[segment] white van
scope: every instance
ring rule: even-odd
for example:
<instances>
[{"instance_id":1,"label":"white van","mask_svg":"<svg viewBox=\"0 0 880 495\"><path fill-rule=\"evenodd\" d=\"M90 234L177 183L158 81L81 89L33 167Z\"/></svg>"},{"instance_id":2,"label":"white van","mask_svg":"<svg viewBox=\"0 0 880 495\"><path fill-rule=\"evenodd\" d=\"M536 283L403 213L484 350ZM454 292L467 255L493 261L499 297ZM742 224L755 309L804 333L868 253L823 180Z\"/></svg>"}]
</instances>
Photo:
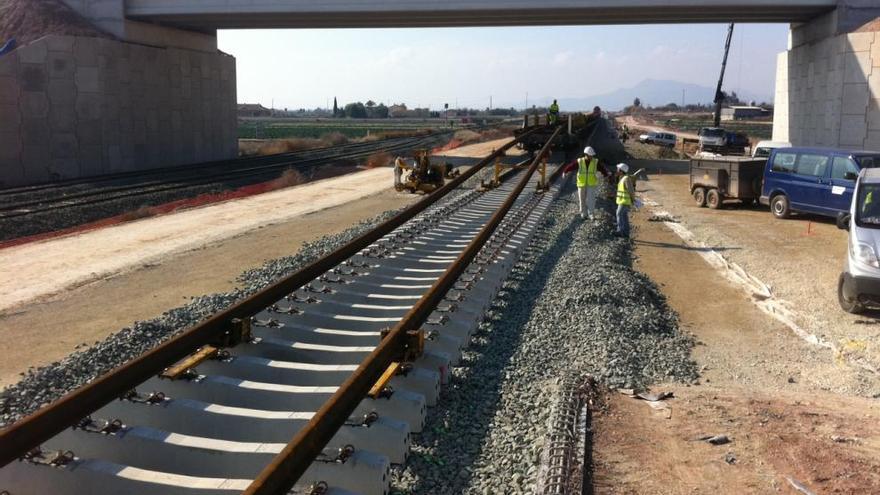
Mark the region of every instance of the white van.
<instances>
[{"instance_id":1,"label":"white van","mask_svg":"<svg viewBox=\"0 0 880 495\"><path fill-rule=\"evenodd\" d=\"M643 143L669 147L675 147L677 139L676 134L661 132L649 132L639 136L639 141Z\"/></svg>"},{"instance_id":2,"label":"white van","mask_svg":"<svg viewBox=\"0 0 880 495\"><path fill-rule=\"evenodd\" d=\"M849 213L842 212L837 215L837 227L849 231L848 248L844 269L839 278L838 285L838 298L840 306L847 312L856 314L864 312L867 307L880 307L880 247L880 168L863 168L856 183Z\"/></svg>"},{"instance_id":3,"label":"white van","mask_svg":"<svg viewBox=\"0 0 880 495\"><path fill-rule=\"evenodd\" d=\"M792 147L792 144L788 142L776 141L761 141L756 144L752 152L752 158L762 158L769 157L773 149L782 148L788 148Z\"/></svg>"}]
</instances>

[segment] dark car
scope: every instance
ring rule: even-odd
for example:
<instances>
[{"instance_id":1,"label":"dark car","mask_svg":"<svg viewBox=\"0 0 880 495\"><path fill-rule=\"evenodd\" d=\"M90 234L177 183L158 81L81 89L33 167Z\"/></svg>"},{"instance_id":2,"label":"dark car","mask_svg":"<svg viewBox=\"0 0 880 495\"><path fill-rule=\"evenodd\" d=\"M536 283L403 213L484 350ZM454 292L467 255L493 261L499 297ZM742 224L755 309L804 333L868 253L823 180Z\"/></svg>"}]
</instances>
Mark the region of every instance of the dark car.
<instances>
[{"instance_id":1,"label":"dark car","mask_svg":"<svg viewBox=\"0 0 880 495\"><path fill-rule=\"evenodd\" d=\"M792 212L805 212L834 217L840 212L849 211L855 182L861 169L874 167L880 164L880 152L857 150L845 150L821 148L802 148L792 147L774 149L767 161L764 171L763 184L760 203L770 206L772 214L778 218L788 218Z\"/></svg>"}]
</instances>

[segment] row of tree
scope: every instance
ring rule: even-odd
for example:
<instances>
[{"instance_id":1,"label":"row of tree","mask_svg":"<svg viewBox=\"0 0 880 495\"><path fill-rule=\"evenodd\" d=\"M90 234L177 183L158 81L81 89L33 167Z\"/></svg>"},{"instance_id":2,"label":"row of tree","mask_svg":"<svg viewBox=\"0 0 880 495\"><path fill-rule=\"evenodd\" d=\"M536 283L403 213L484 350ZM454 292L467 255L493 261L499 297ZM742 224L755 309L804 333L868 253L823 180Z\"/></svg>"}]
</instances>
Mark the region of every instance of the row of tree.
<instances>
[{"instance_id":1,"label":"row of tree","mask_svg":"<svg viewBox=\"0 0 880 495\"><path fill-rule=\"evenodd\" d=\"M365 103L360 102L348 103L341 108L334 96L332 115L338 118L356 118L360 119L379 118L387 118L393 116L402 116L428 118L428 117L437 118L444 116L455 117L461 117L487 115L496 116L508 116L519 115L523 112L514 108L487 108L483 110L467 108L453 109L442 111L432 111L427 108L406 109L405 105L393 105L397 107L403 107L397 111L402 115L390 115L390 109L386 105L369 100ZM539 111L546 114L546 108L537 108L533 107L532 111Z\"/></svg>"},{"instance_id":2,"label":"row of tree","mask_svg":"<svg viewBox=\"0 0 880 495\"><path fill-rule=\"evenodd\" d=\"M356 102L347 104L341 109L338 105L337 100L334 96L333 111L333 117L344 118L343 117L364 119L369 118L389 118L389 110L387 106L381 103L377 103L370 99L366 103Z\"/></svg>"}]
</instances>

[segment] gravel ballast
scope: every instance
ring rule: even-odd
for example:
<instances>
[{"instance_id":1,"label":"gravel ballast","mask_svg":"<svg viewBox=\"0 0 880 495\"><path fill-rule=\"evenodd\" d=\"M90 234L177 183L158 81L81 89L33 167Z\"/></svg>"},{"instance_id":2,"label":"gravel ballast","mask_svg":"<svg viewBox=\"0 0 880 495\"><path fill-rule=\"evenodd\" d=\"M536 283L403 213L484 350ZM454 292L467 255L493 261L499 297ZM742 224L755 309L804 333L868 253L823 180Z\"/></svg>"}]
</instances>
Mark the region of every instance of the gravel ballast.
<instances>
[{"instance_id":1,"label":"gravel ballast","mask_svg":"<svg viewBox=\"0 0 880 495\"><path fill-rule=\"evenodd\" d=\"M529 252L522 257L451 378L440 406L430 411L426 430L416 437L407 467L396 470L393 485L397 493L533 493L538 478L542 451L552 408L556 401L559 379L568 374L595 376L599 383L610 387L643 388L655 382L669 380L689 381L698 375L689 354L694 340L678 330L677 318L656 286L645 276L631 269L631 242L614 237L610 201L601 198L597 224L579 220L570 182L534 237Z\"/></svg>"},{"instance_id":2,"label":"gravel ballast","mask_svg":"<svg viewBox=\"0 0 880 495\"><path fill-rule=\"evenodd\" d=\"M182 330L206 318L337 248L393 216L398 211L387 211L373 218L363 221L340 233L325 236L316 241L307 243L294 255L269 261L259 268L244 271L238 278L239 287L231 291L195 297L186 305L169 310L157 318L138 322L92 345L82 343L79 350L65 358L45 366L28 370L19 382L4 389L0 394L0 426L6 425L32 412L89 381L160 344ZM418 222L432 216L446 217L452 209L479 196L479 192L468 190L451 193L410 222Z\"/></svg>"}]
</instances>

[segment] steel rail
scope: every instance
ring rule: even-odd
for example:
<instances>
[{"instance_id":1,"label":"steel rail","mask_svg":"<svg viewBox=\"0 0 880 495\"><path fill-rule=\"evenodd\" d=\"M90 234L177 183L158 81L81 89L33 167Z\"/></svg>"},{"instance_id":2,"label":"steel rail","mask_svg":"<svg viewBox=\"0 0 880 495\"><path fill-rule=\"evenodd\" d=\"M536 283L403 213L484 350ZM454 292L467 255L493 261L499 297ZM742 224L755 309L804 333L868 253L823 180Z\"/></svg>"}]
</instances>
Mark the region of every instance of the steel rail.
<instances>
[{"instance_id":1,"label":"steel rail","mask_svg":"<svg viewBox=\"0 0 880 495\"><path fill-rule=\"evenodd\" d=\"M159 373L165 368L185 357L198 347L221 337L230 330L231 320L249 318L273 303L310 282L370 245L420 213L466 181L533 131L532 130L510 141L457 177L413 205L323 257L208 318L190 327L149 351L115 368L42 408L0 430L0 467L7 465L84 417L116 399L136 385Z\"/></svg>"},{"instance_id":2,"label":"steel rail","mask_svg":"<svg viewBox=\"0 0 880 495\"><path fill-rule=\"evenodd\" d=\"M359 366L313 416L307 425L298 432L282 451L263 470L244 493L248 495L271 495L286 494L304 473L337 431L346 421L384 371L404 351L408 331L420 328L492 235L527 185L541 161L551 148L552 142L561 130L559 126L534 159L521 180L479 233L446 271L389 332Z\"/></svg>"},{"instance_id":3,"label":"steel rail","mask_svg":"<svg viewBox=\"0 0 880 495\"><path fill-rule=\"evenodd\" d=\"M240 180L274 174L286 168L292 168L296 170L312 170L325 163L342 160L362 158L374 153L399 151L423 146L427 141L434 140L438 136L422 137L385 145L378 145L354 151L339 150L332 155L312 158L303 158L297 161L277 160L271 163L250 165L243 168L223 169L194 173L190 170L181 170L178 177L167 177L163 179L152 179L146 182L100 188L69 193L59 197L48 197L20 202L0 203L0 219L13 218L60 209L112 201L136 196L196 187L222 181Z\"/></svg>"}]
</instances>

